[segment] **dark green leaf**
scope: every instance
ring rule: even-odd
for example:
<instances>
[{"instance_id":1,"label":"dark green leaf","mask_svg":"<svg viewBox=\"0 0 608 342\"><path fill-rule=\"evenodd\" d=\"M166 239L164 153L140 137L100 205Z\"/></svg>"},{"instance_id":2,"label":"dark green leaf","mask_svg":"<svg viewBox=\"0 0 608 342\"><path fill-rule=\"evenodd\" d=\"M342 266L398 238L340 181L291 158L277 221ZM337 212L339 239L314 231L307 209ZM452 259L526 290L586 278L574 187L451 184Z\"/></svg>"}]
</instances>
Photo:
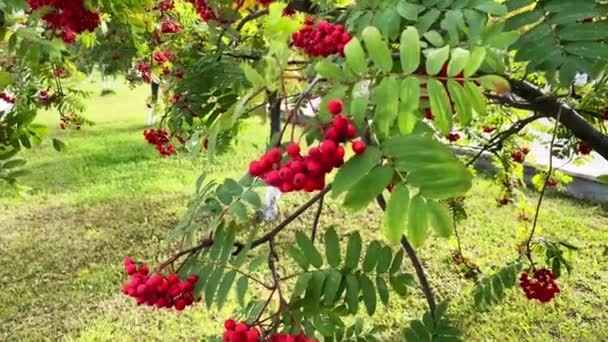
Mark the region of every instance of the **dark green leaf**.
<instances>
[{"instance_id":1,"label":"dark green leaf","mask_svg":"<svg viewBox=\"0 0 608 342\"><path fill-rule=\"evenodd\" d=\"M356 276L350 274L346 274L345 278L346 286L346 291L345 300L351 313L356 313L357 311L359 300L359 282Z\"/></svg>"},{"instance_id":2,"label":"dark green leaf","mask_svg":"<svg viewBox=\"0 0 608 342\"><path fill-rule=\"evenodd\" d=\"M326 231L324 240L325 244L325 250L328 263L332 268L336 268L339 266L341 259L341 253L340 249L338 236L333 226Z\"/></svg>"},{"instance_id":3,"label":"dark green leaf","mask_svg":"<svg viewBox=\"0 0 608 342\"><path fill-rule=\"evenodd\" d=\"M333 306L336 300L338 299L337 296L342 280L342 274L337 271L328 271L328 275L327 275L323 291L324 295L324 300L325 306Z\"/></svg>"},{"instance_id":4,"label":"dark green leaf","mask_svg":"<svg viewBox=\"0 0 608 342\"><path fill-rule=\"evenodd\" d=\"M245 306L245 296L247 292L248 286L248 277L245 276L241 276L237 282L236 288L236 292L237 300L240 306L243 307Z\"/></svg>"},{"instance_id":5,"label":"dark green leaf","mask_svg":"<svg viewBox=\"0 0 608 342\"><path fill-rule=\"evenodd\" d=\"M312 266L316 268L321 268L323 264L323 260L320 254L310 239L303 232L299 231L296 234L296 242Z\"/></svg>"},{"instance_id":6,"label":"dark green leaf","mask_svg":"<svg viewBox=\"0 0 608 342\"><path fill-rule=\"evenodd\" d=\"M375 313L376 309L376 291L372 282L369 277L365 275L361 275L359 284L361 289L361 292L366 309L369 316L371 316Z\"/></svg>"},{"instance_id":7,"label":"dark green leaf","mask_svg":"<svg viewBox=\"0 0 608 342\"><path fill-rule=\"evenodd\" d=\"M218 286L223 275L223 267L219 267L214 270L206 284L204 292L204 297L207 305L207 309L211 307L214 301L214 297L218 289Z\"/></svg>"},{"instance_id":8,"label":"dark green leaf","mask_svg":"<svg viewBox=\"0 0 608 342\"><path fill-rule=\"evenodd\" d=\"M344 206L356 211L364 208L378 196L388 185L391 181L394 174L394 169L389 166L378 166L373 169L350 189L345 198L344 202Z\"/></svg>"},{"instance_id":9,"label":"dark green leaf","mask_svg":"<svg viewBox=\"0 0 608 342\"><path fill-rule=\"evenodd\" d=\"M364 260L362 264L362 269L364 273L369 273L373 270L376 265L378 256L382 247L378 241L372 241L368 246Z\"/></svg>"},{"instance_id":10,"label":"dark green leaf","mask_svg":"<svg viewBox=\"0 0 608 342\"><path fill-rule=\"evenodd\" d=\"M411 199L408 218L408 237L414 247L421 247L426 239L428 222L427 221L428 212L425 199L418 194Z\"/></svg>"},{"instance_id":11,"label":"dark green leaf","mask_svg":"<svg viewBox=\"0 0 608 342\"><path fill-rule=\"evenodd\" d=\"M389 296L389 292L387 284L383 277L377 276L376 279L376 286L380 300L386 306L388 306Z\"/></svg>"},{"instance_id":12,"label":"dark green leaf","mask_svg":"<svg viewBox=\"0 0 608 342\"><path fill-rule=\"evenodd\" d=\"M379 252L378 255L376 267L376 272L377 274L381 274L386 273L391 265L392 257L392 252L391 248L387 246L383 246Z\"/></svg>"},{"instance_id":13,"label":"dark green leaf","mask_svg":"<svg viewBox=\"0 0 608 342\"><path fill-rule=\"evenodd\" d=\"M395 255L391 264L389 272L391 275L399 271L400 270L403 258L403 249L399 249L399 250Z\"/></svg>"},{"instance_id":14,"label":"dark green leaf","mask_svg":"<svg viewBox=\"0 0 608 342\"><path fill-rule=\"evenodd\" d=\"M304 270L307 270L310 264L310 262L306 255L299 249L294 246L290 245L291 246L288 246L286 251L289 256Z\"/></svg>"},{"instance_id":15,"label":"dark green leaf","mask_svg":"<svg viewBox=\"0 0 608 342\"><path fill-rule=\"evenodd\" d=\"M380 150L376 147L372 146L368 146L363 154L354 156L347 161L339 170L334 179L332 190L332 197L336 197L343 192L348 190L373 169L378 163L381 157Z\"/></svg>"},{"instance_id":16,"label":"dark green leaf","mask_svg":"<svg viewBox=\"0 0 608 342\"><path fill-rule=\"evenodd\" d=\"M345 260L345 269L350 270L356 269L358 265L361 256L362 242L359 232L353 232L350 236L347 245L347 250Z\"/></svg>"},{"instance_id":17,"label":"dark green leaf","mask_svg":"<svg viewBox=\"0 0 608 342\"><path fill-rule=\"evenodd\" d=\"M234 280L236 276L236 271L232 271L228 272L223 279L221 283L217 292L216 299L217 306L218 308L222 308L224 304L226 298L232 286Z\"/></svg>"}]
</instances>

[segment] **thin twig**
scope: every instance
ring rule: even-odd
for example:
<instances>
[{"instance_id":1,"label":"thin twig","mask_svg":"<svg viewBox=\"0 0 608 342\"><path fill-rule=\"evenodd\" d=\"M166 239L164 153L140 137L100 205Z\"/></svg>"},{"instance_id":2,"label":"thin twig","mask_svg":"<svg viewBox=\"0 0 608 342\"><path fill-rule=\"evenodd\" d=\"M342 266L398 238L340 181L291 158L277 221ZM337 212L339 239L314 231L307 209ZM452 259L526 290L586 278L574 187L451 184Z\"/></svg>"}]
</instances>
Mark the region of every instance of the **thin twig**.
<instances>
[{"instance_id":1,"label":"thin twig","mask_svg":"<svg viewBox=\"0 0 608 342\"><path fill-rule=\"evenodd\" d=\"M281 143L282 138L288 126L289 122L294 118L298 111L301 104L305 100L316 85L318 83L323 79L320 75L317 75L308 85L304 91L303 91L298 99L294 105L288 118L286 123L281 131L277 141L277 145L278 147Z\"/></svg>"},{"instance_id":2,"label":"thin twig","mask_svg":"<svg viewBox=\"0 0 608 342\"><path fill-rule=\"evenodd\" d=\"M425 274L424 269L421 264L419 260L415 251L405 236L402 236L401 241L402 248L404 249L410 260L415 270L424 295L427 301L431 315L434 317L436 307L436 303L430 286ZM376 199L378 204L380 208L384 211L386 210L386 202L381 193Z\"/></svg>"},{"instance_id":3,"label":"thin twig","mask_svg":"<svg viewBox=\"0 0 608 342\"><path fill-rule=\"evenodd\" d=\"M560 107L557 116L549 149L549 168L537 203L536 210L531 231L529 236L526 242L526 255L530 262L533 269L535 268L534 263L532 259L531 250L531 242L535 233L537 225L539 215L545 193L548 186L548 183L552 176L553 170L553 149L559 126L560 122L559 121L561 115L562 107Z\"/></svg>"},{"instance_id":4,"label":"thin twig","mask_svg":"<svg viewBox=\"0 0 608 342\"><path fill-rule=\"evenodd\" d=\"M326 196L322 196L319 201L318 208L315 215L312 228L311 236L311 240L314 244L316 237L316 236L318 225L322 211L324 204L324 197Z\"/></svg>"}]
</instances>

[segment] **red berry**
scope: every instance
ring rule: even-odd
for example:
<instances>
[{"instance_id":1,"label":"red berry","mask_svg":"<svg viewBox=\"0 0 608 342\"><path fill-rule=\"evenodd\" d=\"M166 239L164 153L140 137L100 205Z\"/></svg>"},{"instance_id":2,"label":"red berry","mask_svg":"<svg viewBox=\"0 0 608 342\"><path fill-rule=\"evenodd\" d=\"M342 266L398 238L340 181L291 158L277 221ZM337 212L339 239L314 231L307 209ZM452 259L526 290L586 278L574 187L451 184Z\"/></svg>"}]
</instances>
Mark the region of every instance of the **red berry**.
<instances>
[{"instance_id":1,"label":"red berry","mask_svg":"<svg viewBox=\"0 0 608 342\"><path fill-rule=\"evenodd\" d=\"M133 264L128 264L130 265L126 265L125 269L127 274L130 275L132 275L136 273L137 271L137 267Z\"/></svg>"},{"instance_id":2,"label":"red berry","mask_svg":"<svg viewBox=\"0 0 608 342\"><path fill-rule=\"evenodd\" d=\"M525 155L529 154L530 150L529 148L525 147L521 149L522 153Z\"/></svg>"},{"instance_id":3,"label":"red berry","mask_svg":"<svg viewBox=\"0 0 608 342\"><path fill-rule=\"evenodd\" d=\"M232 342L233 340L234 332L229 330L230 331L226 331L223 333L222 340L225 342Z\"/></svg>"},{"instance_id":4,"label":"red berry","mask_svg":"<svg viewBox=\"0 0 608 342\"><path fill-rule=\"evenodd\" d=\"M309 174L315 176L319 175L322 173L322 169L321 165L317 162L313 160L308 160L306 163L306 168Z\"/></svg>"},{"instance_id":5,"label":"red berry","mask_svg":"<svg viewBox=\"0 0 608 342\"><path fill-rule=\"evenodd\" d=\"M357 135L357 131L355 126L351 124L350 123L347 127L346 133L345 135L347 140L351 140L355 138Z\"/></svg>"},{"instance_id":6,"label":"red berry","mask_svg":"<svg viewBox=\"0 0 608 342\"><path fill-rule=\"evenodd\" d=\"M359 155L365 152L366 148L366 144L362 141L360 140L356 140L358 141L353 142L352 147L354 153L358 155Z\"/></svg>"},{"instance_id":7,"label":"red berry","mask_svg":"<svg viewBox=\"0 0 608 342\"><path fill-rule=\"evenodd\" d=\"M333 122L333 126L337 131L338 133L345 134L348 128L349 123L350 123L347 117L342 115L336 116Z\"/></svg>"},{"instance_id":8,"label":"red berry","mask_svg":"<svg viewBox=\"0 0 608 342\"><path fill-rule=\"evenodd\" d=\"M280 162L282 158L282 154L281 150L277 147L270 149L266 154L267 157L268 155L268 159L274 164L275 164Z\"/></svg>"},{"instance_id":9,"label":"red berry","mask_svg":"<svg viewBox=\"0 0 608 342\"><path fill-rule=\"evenodd\" d=\"M177 311L181 311L185 309L186 305L185 301L182 299L177 299L174 304L175 308Z\"/></svg>"},{"instance_id":10,"label":"red berry","mask_svg":"<svg viewBox=\"0 0 608 342\"><path fill-rule=\"evenodd\" d=\"M236 326L236 321L233 319L229 319L225 321L224 324L225 329L230 330L234 330Z\"/></svg>"},{"instance_id":11,"label":"red berry","mask_svg":"<svg viewBox=\"0 0 608 342\"><path fill-rule=\"evenodd\" d=\"M172 273L167 277L167 281L169 285L173 285L178 283L179 282L179 278L176 273Z\"/></svg>"},{"instance_id":12,"label":"red berry","mask_svg":"<svg viewBox=\"0 0 608 342\"><path fill-rule=\"evenodd\" d=\"M446 137L449 142L455 142L461 139L460 135L458 133L454 133L452 132L448 134L447 137Z\"/></svg>"},{"instance_id":13,"label":"red berry","mask_svg":"<svg viewBox=\"0 0 608 342\"><path fill-rule=\"evenodd\" d=\"M142 264L139 269L139 273L143 275L148 275L149 271L149 269L147 265L146 264Z\"/></svg>"},{"instance_id":14,"label":"red berry","mask_svg":"<svg viewBox=\"0 0 608 342\"><path fill-rule=\"evenodd\" d=\"M277 187L281 185L281 179L277 170L273 170L271 171L270 171L264 175L264 181L269 185Z\"/></svg>"},{"instance_id":15,"label":"red berry","mask_svg":"<svg viewBox=\"0 0 608 342\"><path fill-rule=\"evenodd\" d=\"M319 148L317 147L313 147L309 149L308 154L312 159L317 160L321 158L321 152Z\"/></svg>"},{"instance_id":16,"label":"red berry","mask_svg":"<svg viewBox=\"0 0 608 342\"><path fill-rule=\"evenodd\" d=\"M344 106L343 102L341 100L337 99L332 99L334 100L329 101L327 108L329 112L333 115L337 115L342 113Z\"/></svg>"},{"instance_id":17,"label":"red berry","mask_svg":"<svg viewBox=\"0 0 608 342\"><path fill-rule=\"evenodd\" d=\"M334 155L337 151L338 146L333 140L327 139L321 143L320 148L321 152L324 154Z\"/></svg>"},{"instance_id":18,"label":"red berry","mask_svg":"<svg viewBox=\"0 0 608 342\"><path fill-rule=\"evenodd\" d=\"M549 179L547 182L547 186L552 187L553 187L557 186L558 182L558 181L553 179Z\"/></svg>"},{"instance_id":19,"label":"red berry","mask_svg":"<svg viewBox=\"0 0 608 342\"><path fill-rule=\"evenodd\" d=\"M294 188L297 190L301 190L304 188L308 181L308 178L303 173L299 173L294 176L293 181Z\"/></svg>"},{"instance_id":20,"label":"red berry","mask_svg":"<svg viewBox=\"0 0 608 342\"><path fill-rule=\"evenodd\" d=\"M236 325L235 330L234 328L235 333L240 333L247 332L249 330L248 326L244 323L241 322Z\"/></svg>"},{"instance_id":21,"label":"red berry","mask_svg":"<svg viewBox=\"0 0 608 342\"><path fill-rule=\"evenodd\" d=\"M491 133L492 132L497 129L495 128L497 127L491 126L484 126L483 128L483 132L487 133Z\"/></svg>"},{"instance_id":22,"label":"red berry","mask_svg":"<svg viewBox=\"0 0 608 342\"><path fill-rule=\"evenodd\" d=\"M334 141L339 141L340 139L340 133L337 131L335 127L330 127L327 131L325 137L327 139Z\"/></svg>"},{"instance_id":23,"label":"red berry","mask_svg":"<svg viewBox=\"0 0 608 342\"><path fill-rule=\"evenodd\" d=\"M293 158L298 158L296 157L300 156L300 147L297 143L293 142L286 147L286 151L289 156Z\"/></svg>"},{"instance_id":24,"label":"red berry","mask_svg":"<svg viewBox=\"0 0 608 342\"><path fill-rule=\"evenodd\" d=\"M292 192L294 189L294 185L290 182L284 182L280 185L279 189L280 187L281 192L286 193Z\"/></svg>"},{"instance_id":25,"label":"red berry","mask_svg":"<svg viewBox=\"0 0 608 342\"><path fill-rule=\"evenodd\" d=\"M278 172L280 179L286 182L290 182L293 178L294 174L290 167L289 168L285 166L284 166L280 168Z\"/></svg>"},{"instance_id":26,"label":"red berry","mask_svg":"<svg viewBox=\"0 0 608 342\"><path fill-rule=\"evenodd\" d=\"M291 163L289 166L290 168L293 172L295 174L303 172L305 167L303 163L301 161L293 160L295 161L291 161Z\"/></svg>"},{"instance_id":27,"label":"red berry","mask_svg":"<svg viewBox=\"0 0 608 342\"><path fill-rule=\"evenodd\" d=\"M252 329L247 332L246 341L249 342L258 342L259 340L260 335L258 330L256 329Z\"/></svg>"},{"instance_id":28,"label":"red berry","mask_svg":"<svg viewBox=\"0 0 608 342\"><path fill-rule=\"evenodd\" d=\"M517 150L518 151L513 151L511 154L512 159L516 162L519 163L523 163L525 158L525 154L521 151Z\"/></svg>"}]
</instances>

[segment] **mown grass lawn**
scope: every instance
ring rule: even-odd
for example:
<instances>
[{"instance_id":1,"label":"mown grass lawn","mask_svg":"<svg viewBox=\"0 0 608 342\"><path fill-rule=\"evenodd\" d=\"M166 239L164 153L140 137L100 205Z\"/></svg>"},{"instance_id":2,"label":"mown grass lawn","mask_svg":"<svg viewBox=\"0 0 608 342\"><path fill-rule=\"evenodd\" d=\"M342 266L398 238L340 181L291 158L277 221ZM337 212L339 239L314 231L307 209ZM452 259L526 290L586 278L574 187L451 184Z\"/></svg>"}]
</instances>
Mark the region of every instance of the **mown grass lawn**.
<instances>
[{"instance_id":1,"label":"mown grass lawn","mask_svg":"<svg viewBox=\"0 0 608 342\"><path fill-rule=\"evenodd\" d=\"M102 97L97 92L89 102L87 117L98 124L79 132L53 131L53 135L64 139L69 147L62 153L55 152L48 142L25 154L31 174L20 180L33 188L31 197L25 200L3 197L0 201L0 340L80 340L89 341L206 340L221 333L221 322L235 310L232 302L220 310L207 311L202 305L193 307L181 314L139 308L119 294L123 279L121 260L126 255L154 264L167 255L171 247L161 244L164 236L178 220L188 201L195 181L202 170L216 177L241 176L249 160L262 151L266 128L251 120L238 147L211 163L182 156L162 159L143 139L146 87L131 91L119 84L115 94ZM553 197L547 200L540 217L540 234L569 241L581 248L575 256L575 271L559 280L563 291L554 302L544 305L527 301L519 290L510 290L504 302L484 311L476 310L470 291L473 285L459 275L449 261L454 244L444 240L432 240L419 252L438 297L452 300L450 313L466 333L466 340L597 341L608 339L608 214L605 207ZM465 254L473 260L487 273L515 257L515 247L523 234L514 208L495 208L496 189L486 180L478 180L467 200L469 217L461 226ZM378 238L381 215L377 209L371 207L355 215L345 213L336 201L329 200L321 220L321 227L336 226L343 235L358 229L367 239ZM381 340L397 341L396 333L411 319L421 316L426 304L418 291L403 300L392 300L389 308L380 308L372 321L389 326ZM308 229L313 215L309 211L282 235L279 246L286 244L295 229ZM289 195L281 203L282 215L286 214L304 200L305 196ZM40 119L55 129L58 119L55 113L47 113ZM403 266L413 272L407 261Z\"/></svg>"}]
</instances>

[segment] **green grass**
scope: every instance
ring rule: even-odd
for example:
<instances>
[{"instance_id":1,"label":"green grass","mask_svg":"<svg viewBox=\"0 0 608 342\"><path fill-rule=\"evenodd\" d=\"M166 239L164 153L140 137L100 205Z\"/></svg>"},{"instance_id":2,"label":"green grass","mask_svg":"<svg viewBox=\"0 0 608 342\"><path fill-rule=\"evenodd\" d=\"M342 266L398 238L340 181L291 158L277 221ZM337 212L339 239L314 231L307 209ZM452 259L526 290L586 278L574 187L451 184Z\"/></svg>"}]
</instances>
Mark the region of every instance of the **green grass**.
<instances>
[{"instance_id":1,"label":"green grass","mask_svg":"<svg viewBox=\"0 0 608 342\"><path fill-rule=\"evenodd\" d=\"M187 204L195 181L202 169L215 177L240 176L249 161L260 152L266 128L251 121L237 148L211 163L203 159L192 160L185 156L162 158L144 141L141 133L146 117L144 102L148 90L142 87L132 91L121 85L115 93L101 97L98 91L89 102L90 112L85 115L98 124L79 132L53 132L68 143L67 151L57 153L48 142L25 154L31 174L20 180L34 189L27 200L0 198L0 340L81 340L85 341L202 340L220 333L222 321L235 309L234 302L220 310L207 311L202 305L193 307L180 314L140 308L120 295L120 287L125 278L121 271L121 260L126 255L155 264L171 250L161 240L176 222ZM540 217L540 234L563 239L582 248L576 256L574 273L559 279L563 291L554 302L544 305L527 301L519 290L510 290L504 302L484 311L475 310L470 292L472 284L457 274L449 261L453 244L444 240L432 240L419 251L437 296L452 299L450 313L466 332L467 340L591 341L608 339L608 259L606 255L608 215L604 207L551 196L546 202ZM523 234L514 208L495 208L497 190L484 180L478 180L467 200L469 217L461 226L465 253L487 273L515 256L515 246ZM335 225L342 235L357 229L368 239L377 237L382 213L371 207L355 215L344 212L335 201L329 200L321 220L321 227ZM393 334L423 313L425 302L418 290L403 300L392 300L389 308L380 308L373 321L390 327L381 339L395 341ZM281 235L280 248L289 242L290 232L309 229L313 212L308 212ZM282 216L293 210L307 196L287 195L281 203ZM40 120L56 128L58 120L56 114L46 112ZM404 267L412 271L407 262Z\"/></svg>"}]
</instances>

